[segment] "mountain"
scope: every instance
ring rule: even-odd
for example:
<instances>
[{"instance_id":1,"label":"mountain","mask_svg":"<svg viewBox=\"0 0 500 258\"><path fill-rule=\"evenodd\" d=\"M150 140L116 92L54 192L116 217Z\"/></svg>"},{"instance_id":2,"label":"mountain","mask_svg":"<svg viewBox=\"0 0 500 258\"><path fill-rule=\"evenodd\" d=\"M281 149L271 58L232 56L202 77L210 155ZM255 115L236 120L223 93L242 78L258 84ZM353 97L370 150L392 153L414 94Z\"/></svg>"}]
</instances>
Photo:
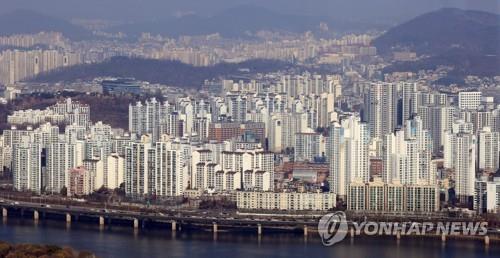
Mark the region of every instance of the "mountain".
<instances>
[{"instance_id":1,"label":"mountain","mask_svg":"<svg viewBox=\"0 0 500 258\"><path fill-rule=\"evenodd\" d=\"M454 69L441 81L454 82L461 82L465 76L472 75L487 77L500 75L500 26L500 15L477 11L468 11L451 8L445 8L437 11L422 15L391 29L373 41L380 54L389 56L394 51L403 49L417 52L422 58L415 61L405 62L397 62L385 68L383 72L404 72L408 71L415 72L422 70L436 69L440 65L450 66Z\"/></svg>"},{"instance_id":2,"label":"mountain","mask_svg":"<svg viewBox=\"0 0 500 258\"><path fill-rule=\"evenodd\" d=\"M74 25L67 21L60 19L48 16L29 10L20 9L0 16L0 36L6 36L16 34L28 34L37 33L43 31L47 31L62 32L67 37L73 40L80 40L87 39L92 37L92 33L79 26Z\"/></svg>"},{"instance_id":3,"label":"mountain","mask_svg":"<svg viewBox=\"0 0 500 258\"><path fill-rule=\"evenodd\" d=\"M101 63L79 65L66 68L40 75L31 80L37 82L71 82L79 80L91 80L97 77L113 76L114 77L133 77L139 80L181 87L192 88L197 88L201 87L204 81L222 76L245 76L247 68L252 73L267 73L291 68L291 64L274 60L251 60L240 63L221 63L213 66L203 67L197 67L176 61L120 57L115 57Z\"/></svg>"},{"instance_id":4,"label":"mountain","mask_svg":"<svg viewBox=\"0 0 500 258\"><path fill-rule=\"evenodd\" d=\"M448 73L447 77L441 81L458 82L462 82L466 75L473 75L481 77L491 77L500 75L500 59L498 55L485 55L467 52L455 49L436 55L410 62L396 62L389 66L384 68L383 73L400 72L405 72L409 71L413 72L417 72L421 70L433 70L442 65L453 67L452 71Z\"/></svg>"},{"instance_id":5,"label":"mountain","mask_svg":"<svg viewBox=\"0 0 500 258\"><path fill-rule=\"evenodd\" d=\"M445 8L437 11L428 13L417 17L407 22L392 28L378 38L374 40L374 44L380 53L389 53L392 49L404 48L413 50L420 54L426 54L435 55L454 48L462 49L465 51L486 54L498 54L500 43L500 15L479 11L474 11L451 8Z\"/></svg>"},{"instance_id":6,"label":"mountain","mask_svg":"<svg viewBox=\"0 0 500 258\"><path fill-rule=\"evenodd\" d=\"M332 18L325 16L314 16L287 14L283 14L260 7L244 5L228 9L209 17L205 17L194 14L177 17L172 17L149 22L137 23L131 23L112 28L110 32L123 32L130 36L138 36L143 32L147 32L174 37L182 35L202 35L218 33L225 37L241 37L248 36L248 32L252 33L261 30L266 30L290 32L304 32L309 30L313 31L318 30L320 23L324 22L332 26L337 30L349 30L353 31L376 27L378 25L356 22L338 21Z\"/></svg>"}]
</instances>

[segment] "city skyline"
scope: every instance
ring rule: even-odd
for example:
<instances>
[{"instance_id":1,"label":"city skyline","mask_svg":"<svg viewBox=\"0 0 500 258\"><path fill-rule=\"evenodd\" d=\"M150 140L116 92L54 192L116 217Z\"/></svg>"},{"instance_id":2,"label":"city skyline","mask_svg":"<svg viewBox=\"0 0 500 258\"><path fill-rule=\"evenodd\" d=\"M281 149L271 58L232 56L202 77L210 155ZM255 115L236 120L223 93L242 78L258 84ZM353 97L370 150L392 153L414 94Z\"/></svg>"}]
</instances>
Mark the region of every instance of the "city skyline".
<instances>
[{"instance_id":1,"label":"city skyline","mask_svg":"<svg viewBox=\"0 0 500 258\"><path fill-rule=\"evenodd\" d=\"M222 0L206 1L154 0L48 1L23 0L0 3L0 207L3 225L0 231L0 256L115 257L258 257L376 257L395 258L401 256L450 257L458 253L464 257L496 257L500 252L500 7L499 1L321 0Z\"/></svg>"}]
</instances>

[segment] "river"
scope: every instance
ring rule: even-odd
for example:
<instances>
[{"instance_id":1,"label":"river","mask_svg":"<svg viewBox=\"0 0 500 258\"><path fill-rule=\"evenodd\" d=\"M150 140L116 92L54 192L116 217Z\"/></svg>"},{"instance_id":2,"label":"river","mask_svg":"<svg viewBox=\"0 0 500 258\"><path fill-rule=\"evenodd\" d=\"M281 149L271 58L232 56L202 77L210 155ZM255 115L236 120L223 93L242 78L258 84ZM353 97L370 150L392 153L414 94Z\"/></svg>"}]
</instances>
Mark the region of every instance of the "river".
<instances>
[{"instance_id":1,"label":"river","mask_svg":"<svg viewBox=\"0 0 500 258\"><path fill-rule=\"evenodd\" d=\"M15 243L28 243L51 244L63 246L69 246L81 251L90 251L101 257L139 258L144 257L187 257L191 258L246 257L250 258L261 257L274 257L293 258L297 257L374 258L411 258L458 257L463 258L500 257L500 245L493 243L487 248L479 241L448 240L444 245L439 239L432 239L402 238L399 242L393 237L358 237L352 240L349 238L331 247L324 247L315 233L311 233L307 240L300 234L280 233L265 233L260 237L251 233L220 232L215 236L209 232L192 231L188 232L182 231L173 233L166 228L159 229L135 230L131 228L115 226L101 229L97 226L80 223L74 223L68 227L64 222L42 220L37 223L28 219L18 219L10 218L1 224L0 240Z\"/></svg>"}]
</instances>

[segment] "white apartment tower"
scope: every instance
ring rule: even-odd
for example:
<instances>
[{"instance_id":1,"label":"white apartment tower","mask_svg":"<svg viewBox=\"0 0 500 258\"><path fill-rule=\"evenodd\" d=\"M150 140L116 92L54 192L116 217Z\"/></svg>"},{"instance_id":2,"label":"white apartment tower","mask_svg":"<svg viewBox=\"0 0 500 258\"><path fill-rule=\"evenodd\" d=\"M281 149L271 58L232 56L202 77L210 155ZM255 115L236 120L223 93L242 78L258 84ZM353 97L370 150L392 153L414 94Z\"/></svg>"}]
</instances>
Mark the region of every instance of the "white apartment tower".
<instances>
[{"instance_id":1,"label":"white apartment tower","mask_svg":"<svg viewBox=\"0 0 500 258\"><path fill-rule=\"evenodd\" d=\"M54 193L58 193L63 187L68 187L69 173L69 169L82 165L83 161L83 150L82 152L83 144L71 144L64 142L58 142L56 143L52 143L48 146L47 151L47 178L46 187L47 191Z\"/></svg>"},{"instance_id":2,"label":"white apartment tower","mask_svg":"<svg viewBox=\"0 0 500 258\"><path fill-rule=\"evenodd\" d=\"M42 150L41 145L30 141L29 137L25 136L19 144L14 145L12 160L13 183L16 190L23 191L32 191L37 193L41 193L42 187L42 163L41 156Z\"/></svg>"},{"instance_id":3,"label":"white apartment tower","mask_svg":"<svg viewBox=\"0 0 500 258\"><path fill-rule=\"evenodd\" d=\"M154 98L146 101L144 106L141 102L137 102L136 105L129 104L129 131L138 135L139 136L147 134L151 135L153 142L158 141L159 137L160 137L159 130L160 117L164 117L162 115L163 105Z\"/></svg>"},{"instance_id":4,"label":"white apartment tower","mask_svg":"<svg viewBox=\"0 0 500 258\"><path fill-rule=\"evenodd\" d=\"M403 122L410 119L418 110L417 93L417 87L416 83L410 82L401 82L400 85L402 89L402 120Z\"/></svg>"},{"instance_id":5,"label":"white apartment tower","mask_svg":"<svg viewBox=\"0 0 500 258\"><path fill-rule=\"evenodd\" d=\"M460 109L472 110L476 110L481 104L482 93L479 91L475 91L471 92L460 92L458 96L458 104Z\"/></svg>"},{"instance_id":6,"label":"white apartment tower","mask_svg":"<svg viewBox=\"0 0 500 258\"><path fill-rule=\"evenodd\" d=\"M455 178L455 190L457 195L461 200L466 202L470 197L474 195L474 187L476 176L475 172L476 170L476 158L477 160L476 151L477 146L476 143L476 136L471 134L463 133L447 133L444 147L445 161L445 167L448 168L453 169Z\"/></svg>"},{"instance_id":7,"label":"white apartment tower","mask_svg":"<svg viewBox=\"0 0 500 258\"><path fill-rule=\"evenodd\" d=\"M324 154L321 151L321 143L323 139L322 135L318 133L311 132L309 133L297 133L295 137L294 154L294 161L297 162L302 161L306 161L313 162L315 157L320 157Z\"/></svg>"},{"instance_id":8,"label":"white apartment tower","mask_svg":"<svg viewBox=\"0 0 500 258\"><path fill-rule=\"evenodd\" d=\"M150 177L155 173L154 150L146 137L143 137L143 141L139 143L133 143L129 146L125 148L125 180L126 194L133 196L139 196L150 193Z\"/></svg>"},{"instance_id":9,"label":"white apartment tower","mask_svg":"<svg viewBox=\"0 0 500 258\"><path fill-rule=\"evenodd\" d=\"M369 123L371 136L381 138L384 136L393 132L397 125L397 108L398 96L397 85L390 83L378 82L380 83L374 83L370 85L369 92L366 99L367 111L366 117Z\"/></svg>"},{"instance_id":10,"label":"white apartment tower","mask_svg":"<svg viewBox=\"0 0 500 258\"><path fill-rule=\"evenodd\" d=\"M345 198L348 185L353 181L358 180L362 182L369 182L369 159L368 155L369 151L370 133L369 134L368 124L361 122L359 116L351 115L341 121L341 124L335 123L331 126L330 131L329 143L330 149L330 178L329 176L330 191L336 194L341 198Z\"/></svg>"},{"instance_id":11,"label":"white apartment tower","mask_svg":"<svg viewBox=\"0 0 500 258\"><path fill-rule=\"evenodd\" d=\"M430 136L427 130L422 130L422 124L419 117L415 117L414 120L407 121L406 132L398 131L393 134L386 135L383 148L384 172L382 176L383 183L389 183L398 182L404 185L410 185L423 184L434 185L436 177L435 172L431 165L432 144Z\"/></svg>"},{"instance_id":12,"label":"white apartment tower","mask_svg":"<svg viewBox=\"0 0 500 258\"><path fill-rule=\"evenodd\" d=\"M133 143L128 147L125 148L125 178L126 194L133 196L141 196L151 194L162 196L178 196L182 195L188 184L188 171L185 160L185 154L183 149L174 147L170 142L157 142L153 144L149 141L148 137L143 137L142 141L138 143Z\"/></svg>"},{"instance_id":13,"label":"white apartment tower","mask_svg":"<svg viewBox=\"0 0 500 258\"><path fill-rule=\"evenodd\" d=\"M183 152L181 149L173 149L170 143L162 142L157 142L155 146L155 170L154 179L149 183L153 185L153 181L155 186L151 188L151 192L159 196L181 196L187 187L188 177L187 168L185 164Z\"/></svg>"},{"instance_id":14,"label":"white apartment tower","mask_svg":"<svg viewBox=\"0 0 500 258\"><path fill-rule=\"evenodd\" d=\"M492 132L491 127L484 127L479 133L479 169L490 172L495 173L499 168L499 157L500 151L499 147L500 141L500 132Z\"/></svg>"},{"instance_id":15,"label":"white apartment tower","mask_svg":"<svg viewBox=\"0 0 500 258\"><path fill-rule=\"evenodd\" d=\"M113 153L107 157L107 182L105 182L105 184L108 188L113 189L118 188L124 181L124 171L125 167L124 158L115 153Z\"/></svg>"}]
</instances>

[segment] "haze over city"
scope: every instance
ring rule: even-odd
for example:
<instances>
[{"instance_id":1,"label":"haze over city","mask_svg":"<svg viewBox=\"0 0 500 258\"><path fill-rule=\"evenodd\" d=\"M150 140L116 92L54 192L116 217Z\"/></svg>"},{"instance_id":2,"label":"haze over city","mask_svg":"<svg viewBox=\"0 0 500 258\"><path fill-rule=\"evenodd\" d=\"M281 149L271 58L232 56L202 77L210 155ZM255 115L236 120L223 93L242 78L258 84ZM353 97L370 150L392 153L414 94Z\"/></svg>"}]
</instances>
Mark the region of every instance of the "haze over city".
<instances>
[{"instance_id":1,"label":"haze over city","mask_svg":"<svg viewBox=\"0 0 500 258\"><path fill-rule=\"evenodd\" d=\"M354 21L368 22L373 20L391 23L400 22L424 13L446 7L486 11L500 13L500 3L496 0L422 0L418 1L408 0L374 0L370 1L362 0L312 0L308 1L298 0L212 0L208 1L192 0L89 0L85 1L71 0L23 0L11 1L3 0L1 13L6 13L18 9L27 9L36 10L42 13L65 18L94 18L122 21L143 21L156 20L181 14L194 14L202 16L211 16L230 8L241 6L254 6L267 8L279 13L290 14L327 16Z\"/></svg>"}]
</instances>

